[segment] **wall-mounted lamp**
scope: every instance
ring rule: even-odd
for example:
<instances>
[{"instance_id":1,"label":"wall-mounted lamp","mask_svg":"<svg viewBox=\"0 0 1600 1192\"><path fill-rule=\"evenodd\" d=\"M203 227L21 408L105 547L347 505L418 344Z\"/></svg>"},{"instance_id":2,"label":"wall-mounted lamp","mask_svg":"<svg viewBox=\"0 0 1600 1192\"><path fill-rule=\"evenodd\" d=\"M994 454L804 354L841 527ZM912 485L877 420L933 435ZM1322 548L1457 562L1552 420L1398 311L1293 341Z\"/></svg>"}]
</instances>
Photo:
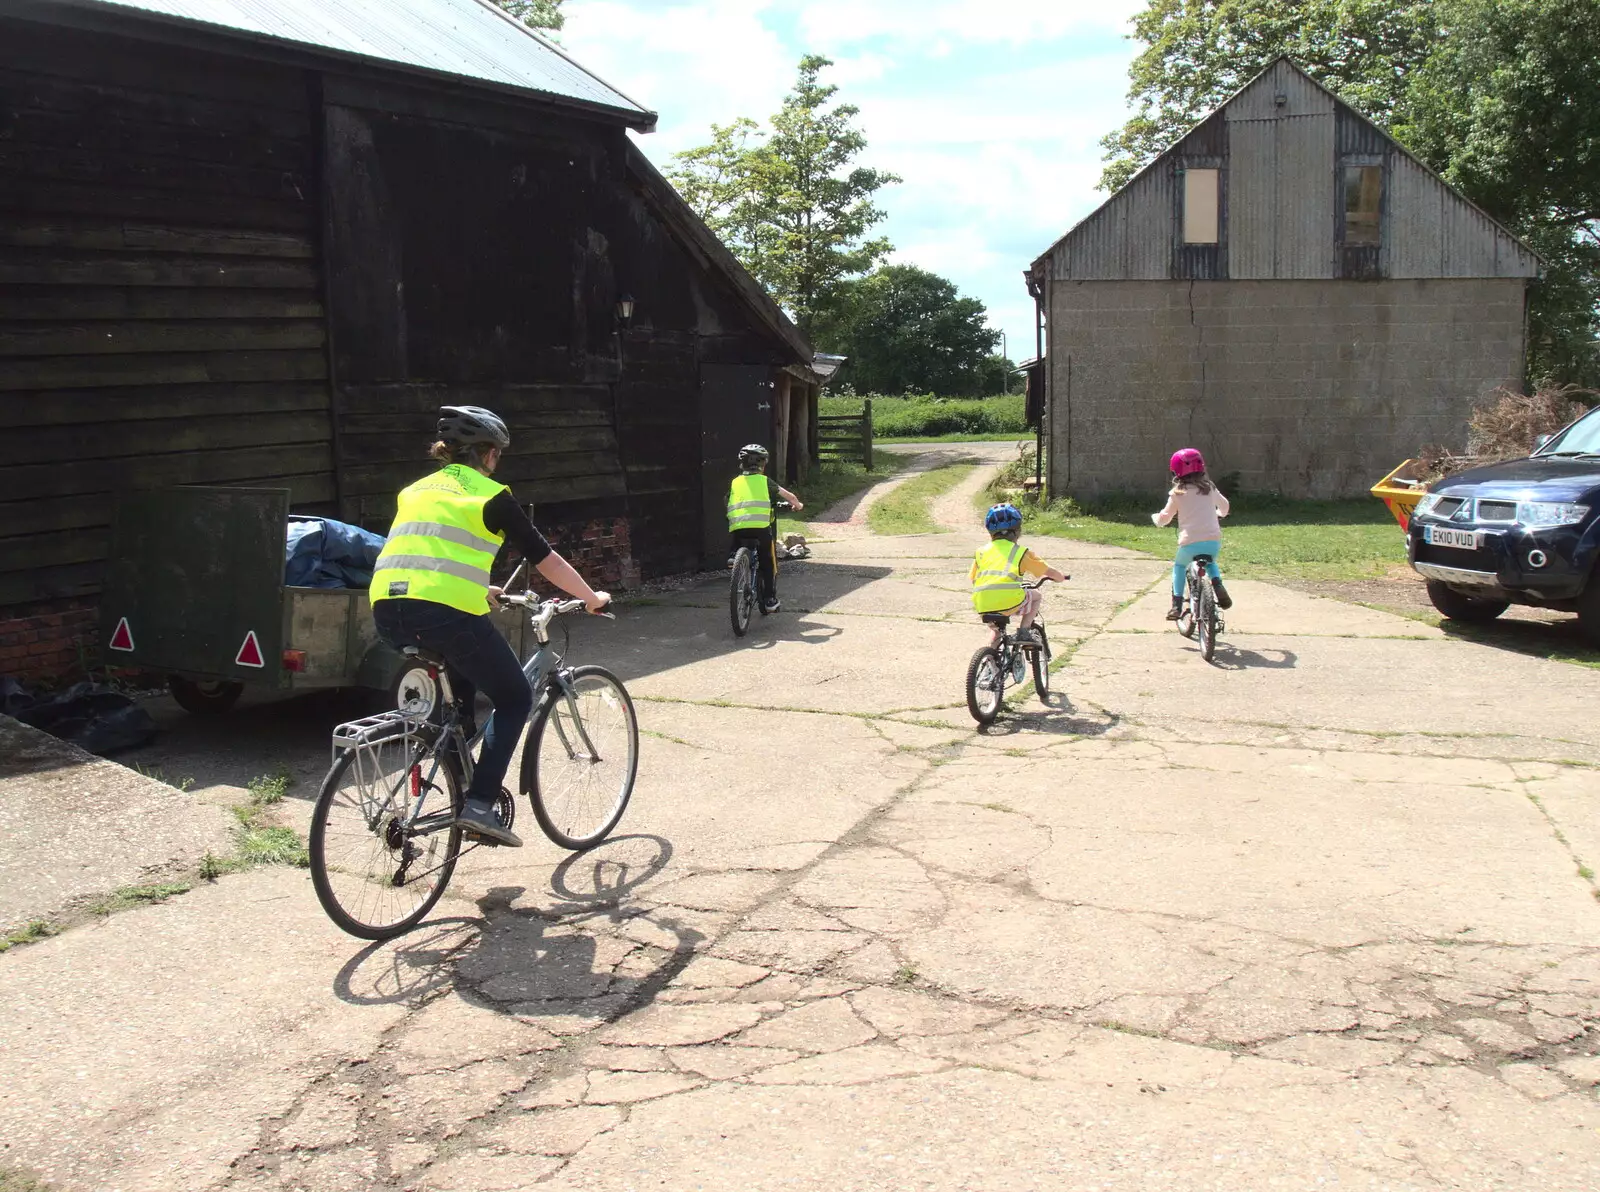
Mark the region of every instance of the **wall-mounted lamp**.
<instances>
[{"instance_id":1,"label":"wall-mounted lamp","mask_svg":"<svg viewBox=\"0 0 1600 1192\"><path fill-rule=\"evenodd\" d=\"M625 326L630 323L634 313L635 301L631 295L623 294L619 299L616 305L616 313L618 321Z\"/></svg>"}]
</instances>

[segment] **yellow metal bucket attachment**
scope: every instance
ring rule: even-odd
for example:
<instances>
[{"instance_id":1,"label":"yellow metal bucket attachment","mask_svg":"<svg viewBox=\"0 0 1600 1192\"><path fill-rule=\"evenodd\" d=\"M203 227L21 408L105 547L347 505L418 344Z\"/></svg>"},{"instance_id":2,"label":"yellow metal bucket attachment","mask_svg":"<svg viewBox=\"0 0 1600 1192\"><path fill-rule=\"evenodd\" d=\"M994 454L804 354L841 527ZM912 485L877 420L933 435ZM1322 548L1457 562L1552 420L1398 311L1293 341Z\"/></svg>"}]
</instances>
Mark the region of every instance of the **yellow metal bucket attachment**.
<instances>
[{"instance_id":1,"label":"yellow metal bucket attachment","mask_svg":"<svg viewBox=\"0 0 1600 1192\"><path fill-rule=\"evenodd\" d=\"M1372 487L1370 492L1384 502L1403 530L1408 530L1411 516L1419 500L1426 493L1427 483L1419 479L1417 461L1408 459Z\"/></svg>"}]
</instances>

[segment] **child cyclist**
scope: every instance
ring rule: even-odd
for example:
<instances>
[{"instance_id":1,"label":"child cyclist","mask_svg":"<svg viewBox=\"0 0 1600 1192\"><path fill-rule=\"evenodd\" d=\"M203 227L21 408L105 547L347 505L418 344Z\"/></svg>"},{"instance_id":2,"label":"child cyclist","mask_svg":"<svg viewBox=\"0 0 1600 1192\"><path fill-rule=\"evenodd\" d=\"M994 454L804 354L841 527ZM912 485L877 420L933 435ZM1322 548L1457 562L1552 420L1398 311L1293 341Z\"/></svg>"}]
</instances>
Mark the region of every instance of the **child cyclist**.
<instances>
[{"instance_id":1,"label":"child cyclist","mask_svg":"<svg viewBox=\"0 0 1600 1192\"><path fill-rule=\"evenodd\" d=\"M766 448L758 444L749 444L739 450L738 459L741 472L731 483L727 504L731 557L741 546L750 545L755 549L758 563L758 594L765 613L776 613L781 607L776 590L776 501L787 501L796 512L804 508L800 499L763 474L770 455Z\"/></svg>"},{"instance_id":2,"label":"child cyclist","mask_svg":"<svg viewBox=\"0 0 1600 1192\"><path fill-rule=\"evenodd\" d=\"M1220 517L1228 516L1230 508L1228 500L1208 477L1202 454L1195 448L1183 448L1172 455L1169 466L1173 482L1165 507L1150 516L1157 526L1168 526L1175 516L1179 523L1179 548L1174 562L1172 605L1165 618L1174 621L1179 618L1185 592L1187 567L1197 555L1209 555L1212 561L1208 567L1219 607L1225 610L1231 607L1232 601L1222 583L1216 560L1220 552Z\"/></svg>"},{"instance_id":3,"label":"child cyclist","mask_svg":"<svg viewBox=\"0 0 1600 1192\"><path fill-rule=\"evenodd\" d=\"M1062 583L1069 577L1047 564L1018 542L1023 521L1021 513L1013 504L1005 503L990 507L985 517L985 527L991 537L991 543L977 552L970 572L975 610L981 614L1020 614L1019 639L1036 641L1040 640L1032 627L1042 605L1042 592L1023 586L1023 576L1042 577Z\"/></svg>"}]
</instances>

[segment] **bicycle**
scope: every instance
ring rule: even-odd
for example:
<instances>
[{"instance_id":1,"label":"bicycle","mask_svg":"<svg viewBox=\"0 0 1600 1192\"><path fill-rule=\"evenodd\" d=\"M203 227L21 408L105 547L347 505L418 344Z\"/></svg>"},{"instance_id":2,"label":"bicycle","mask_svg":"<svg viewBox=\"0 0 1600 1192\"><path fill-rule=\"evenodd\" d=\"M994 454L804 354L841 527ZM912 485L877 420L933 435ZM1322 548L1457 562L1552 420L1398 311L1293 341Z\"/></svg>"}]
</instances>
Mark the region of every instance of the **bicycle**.
<instances>
[{"instance_id":1,"label":"bicycle","mask_svg":"<svg viewBox=\"0 0 1600 1192\"><path fill-rule=\"evenodd\" d=\"M1187 639L1198 638L1201 654L1205 661L1210 662L1214 657L1217 635L1226 627L1219 615L1215 591L1208 569L1214 558L1208 555L1197 555L1191 560L1186 575L1185 602L1176 623L1178 632Z\"/></svg>"},{"instance_id":2,"label":"bicycle","mask_svg":"<svg viewBox=\"0 0 1600 1192\"><path fill-rule=\"evenodd\" d=\"M496 843L463 829L455 822L473 775L473 750L484 733L467 734L464 721L470 711L457 705L442 656L410 646L403 653L418 664L401 682L402 708L338 725L332 735L333 760L314 807L309 842L310 864L317 897L332 921L349 934L372 940L390 939L416 926L443 895L461 855ZM568 668L550 642L551 621L584 608L582 600L545 600L526 594L502 595L501 600L529 611L538 647L522 665L536 696L523 745L520 785L544 834L556 845L579 852L601 843L618 824L630 800L638 766L638 726L632 701L620 679L603 667L591 664ZM504 787L495 803L502 824L512 827L516 802Z\"/></svg>"},{"instance_id":3,"label":"bicycle","mask_svg":"<svg viewBox=\"0 0 1600 1192\"><path fill-rule=\"evenodd\" d=\"M748 632L754 609L760 608L764 617L768 613L759 598L757 579L758 573L757 545L748 544L738 546L732 558L729 595L730 620L735 637L742 637ZM773 507L779 512L792 508L788 502L778 500Z\"/></svg>"},{"instance_id":4,"label":"bicycle","mask_svg":"<svg viewBox=\"0 0 1600 1192\"><path fill-rule=\"evenodd\" d=\"M1021 639L1008 632L1010 613L981 613L981 620L999 633L999 642L983 646L974 653L969 664L966 682L967 703L970 713L981 726L991 724L997 717L1002 706L1004 689L1008 683L1019 684L1025 681L1030 663L1036 689L1043 703L1049 704L1051 650L1043 621L1036 619L1032 627L1037 633L1037 640ZM1042 587L1044 579L1022 585L1030 590Z\"/></svg>"}]
</instances>

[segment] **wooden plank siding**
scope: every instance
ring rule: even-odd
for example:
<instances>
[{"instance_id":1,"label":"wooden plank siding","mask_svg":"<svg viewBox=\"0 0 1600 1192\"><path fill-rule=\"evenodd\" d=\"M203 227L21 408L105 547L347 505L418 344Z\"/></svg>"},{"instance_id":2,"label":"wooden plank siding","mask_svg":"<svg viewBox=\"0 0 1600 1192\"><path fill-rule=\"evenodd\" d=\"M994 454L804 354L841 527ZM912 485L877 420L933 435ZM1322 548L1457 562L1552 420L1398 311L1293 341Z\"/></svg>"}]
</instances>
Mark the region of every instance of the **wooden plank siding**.
<instances>
[{"instance_id":1,"label":"wooden plank siding","mask_svg":"<svg viewBox=\"0 0 1600 1192\"><path fill-rule=\"evenodd\" d=\"M301 70L244 61L219 62L193 51L8 21L0 38L0 411L9 426L26 428L26 452L0 476L0 607L93 593L101 580L112 504L118 490L183 483L288 486L297 509L332 512L336 501L315 182L319 173L313 83Z\"/></svg>"}]
</instances>

